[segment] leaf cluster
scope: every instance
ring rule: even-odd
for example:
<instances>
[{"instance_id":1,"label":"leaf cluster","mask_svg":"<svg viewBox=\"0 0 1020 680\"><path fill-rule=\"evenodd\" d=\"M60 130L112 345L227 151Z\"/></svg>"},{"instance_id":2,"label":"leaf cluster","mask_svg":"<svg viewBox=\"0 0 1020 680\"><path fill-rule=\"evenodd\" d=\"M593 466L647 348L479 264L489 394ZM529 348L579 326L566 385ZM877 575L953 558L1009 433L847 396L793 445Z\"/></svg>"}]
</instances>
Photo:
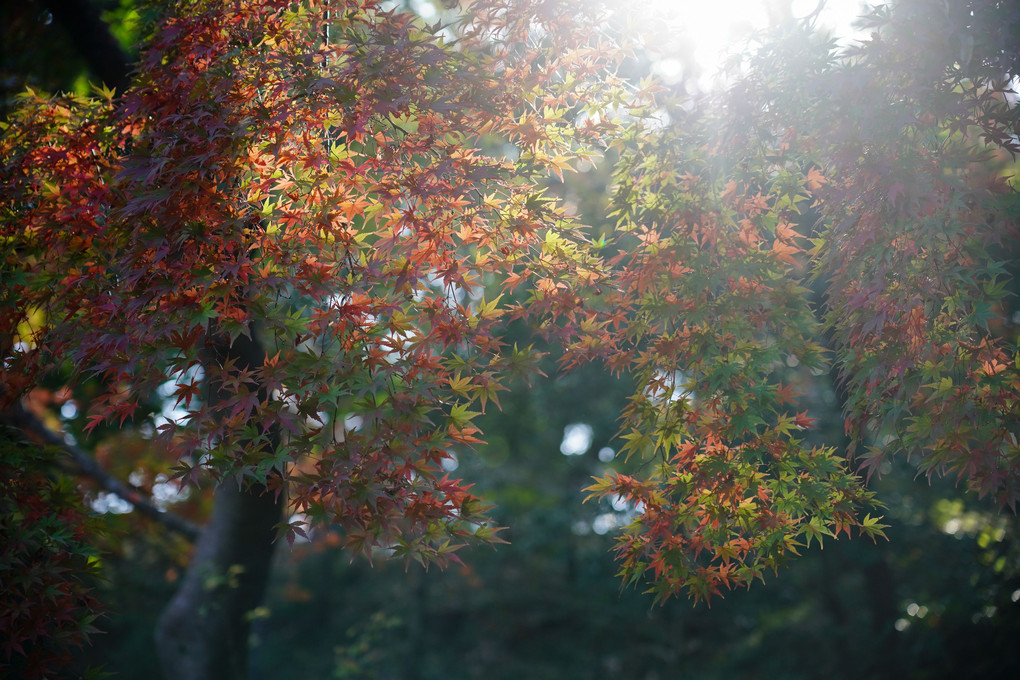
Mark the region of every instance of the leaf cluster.
<instances>
[{"instance_id":1,"label":"leaf cluster","mask_svg":"<svg viewBox=\"0 0 1020 680\"><path fill-rule=\"evenodd\" d=\"M0 672L27 679L60 677L72 656L97 631L93 624L103 611L93 591L98 561L92 545L97 523L83 507L73 481L56 472L53 454L16 439L7 431L0 433L0 565L0 579L4 584L0 604Z\"/></svg>"}]
</instances>

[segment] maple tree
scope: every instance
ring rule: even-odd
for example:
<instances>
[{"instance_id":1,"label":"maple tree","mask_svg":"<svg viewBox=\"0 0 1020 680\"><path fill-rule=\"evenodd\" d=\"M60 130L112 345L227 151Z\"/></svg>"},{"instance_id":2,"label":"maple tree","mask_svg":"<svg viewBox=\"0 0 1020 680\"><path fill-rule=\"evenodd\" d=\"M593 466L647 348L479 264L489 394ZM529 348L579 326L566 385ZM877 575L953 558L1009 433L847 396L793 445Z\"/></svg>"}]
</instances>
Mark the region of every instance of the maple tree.
<instances>
[{"instance_id":1,"label":"maple tree","mask_svg":"<svg viewBox=\"0 0 1020 680\"><path fill-rule=\"evenodd\" d=\"M798 398L799 385L834 361L843 374L848 428L868 475L893 453L920 454L924 471L951 473L1011 508L1019 491L1015 421L1020 359L1001 318L1007 318L1011 190L990 159L1016 151L1016 110L1004 95L1017 63L994 36L975 42L968 62L917 49L915 3L873 11L874 38L844 53L798 27L749 56L746 71L726 90L693 103L647 81L634 88L613 73L626 53L611 43L597 7L581 2L479 0L456 25L429 25L374 2L192 1L176 3L149 41L127 92L55 99L29 92L6 125L0 145L4 268L2 398L10 406L58 370L91 390L86 433L144 424L153 395L164 391L183 415L150 425L151 445L166 453L169 471L182 486L217 485L212 513L160 628L162 664L173 677L242 676L249 617L263 590L274 538L303 536L310 524L336 527L349 551L445 564L463 544L500 541L481 500L441 469L454 450L482 443L475 419L498 400L508 377L535 371L537 352L502 341L506 326L526 321L562 351L564 369L594 361L633 379L635 390L620 419L624 453L641 463L632 474L612 473L589 487L590 494L623 498L639 510L617 546L626 580L647 579L660 600L681 592L701 601L764 578L804 547L842 533L883 536L872 493L840 449L808 442L813 419ZM610 230L589 231L546 191L549 180L605 150L616 156ZM819 311L811 281L826 282L825 313ZM979 29L946 14L946 24L966 34Z\"/></svg>"},{"instance_id":2,"label":"maple tree","mask_svg":"<svg viewBox=\"0 0 1020 680\"><path fill-rule=\"evenodd\" d=\"M565 115L605 85L588 77L604 68L597 50L565 16L585 10L551 3L477 3L452 46L443 45L439 26L425 27L371 2L293 4L289 2L180 2L159 28L142 57L131 89L116 101L109 90L94 98L53 101L29 93L4 134L4 226L7 268L16 276L6 291L4 397L12 401L52 366L71 361L74 379L98 383L85 433L106 422L125 425L158 388L169 381L184 417L160 424L152 439L176 461L172 472L186 486L208 475L219 481L212 516L196 547L191 567L161 623L163 663L170 676L241 673L247 614L259 600L284 499L291 513L343 528L347 548L370 556L379 547L426 562L445 562L462 543L499 541L479 502L461 482L440 474L452 445L477 443L473 406L498 402L499 374L525 369L534 360L525 348L505 351L493 329L502 311L483 291L491 281L544 254L541 237L564 219L556 207L540 199L536 178L564 169L577 142L598 133L598 125L575 127ZM489 137L520 145L515 162L481 150ZM523 36L545 26L543 44L522 51ZM278 527L288 540L304 532L302 521ZM214 608L208 604L210 578L221 578Z\"/></svg>"},{"instance_id":3,"label":"maple tree","mask_svg":"<svg viewBox=\"0 0 1020 680\"><path fill-rule=\"evenodd\" d=\"M618 268L606 315L589 314L596 333L581 333L566 356L602 355L612 368L633 370L645 386L623 414L625 451L660 457L660 469L642 479L613 475L590 487L594 494L623 496L644 507L618 545L625 577L638 579L651 570L659 597L687 589L697 600L760 577L802 546L856 528L874 538L885 526L859 508L873 504L873 496L847 466L842 451L802 444L812 418L795 410L792 388L782 380L785 366L824 374L823 350L833 352L843 382L847 428L867 476L890 454L920 454L922 472L949 474L1014 509L1020 490L1015 412L1020 362L1012 333L1001 333L1001 319L1008 318L1009 242L1016 230L1008 179L990 161L1015 154L1017 110L1007 96L1017 60L996 53L995 36L983 36L988 54L967 64L932 57L937 33L918 38L912 29L933 11L907 2L873 10L863 24L876 30L868 42L842 51L799 25L748 58L747 71L723 96L694 109L669 108L672 125L632 132L617 171ZM969 25L947 9L936 25L970 36L1004 8L977 5L979 19ZM824 308L815 311L806 278L826 281Z\"/></svg>"}]
</instances>

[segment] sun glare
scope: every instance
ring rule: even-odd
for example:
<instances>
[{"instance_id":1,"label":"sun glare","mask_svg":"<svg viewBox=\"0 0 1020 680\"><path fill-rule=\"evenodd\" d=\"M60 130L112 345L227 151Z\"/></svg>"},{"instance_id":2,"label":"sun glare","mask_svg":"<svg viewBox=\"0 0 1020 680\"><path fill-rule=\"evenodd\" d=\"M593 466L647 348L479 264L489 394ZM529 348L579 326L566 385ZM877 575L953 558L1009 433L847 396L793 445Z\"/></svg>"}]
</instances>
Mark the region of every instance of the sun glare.
<instances>
[{"instance_id":1,"label":"sun glare","mask_svg":"<svg viewBox=\"0 0 1020 680\"><path fill-rule=\"evenodd\" d=\"M643 36L646 48L654 60L653 69L656 75L668 82L683 80L700 91L709 90L720 82L719 75L728 57L741 50L753 33L790 18L810 16L818 10L817 25L840 36L851 36L853 19L861 12L863 3L853 0L828 0L819 10L819 0L645 0L638 2L631 0L617 0L619 13L627 29Z\"/></svg>"}]
</instances>

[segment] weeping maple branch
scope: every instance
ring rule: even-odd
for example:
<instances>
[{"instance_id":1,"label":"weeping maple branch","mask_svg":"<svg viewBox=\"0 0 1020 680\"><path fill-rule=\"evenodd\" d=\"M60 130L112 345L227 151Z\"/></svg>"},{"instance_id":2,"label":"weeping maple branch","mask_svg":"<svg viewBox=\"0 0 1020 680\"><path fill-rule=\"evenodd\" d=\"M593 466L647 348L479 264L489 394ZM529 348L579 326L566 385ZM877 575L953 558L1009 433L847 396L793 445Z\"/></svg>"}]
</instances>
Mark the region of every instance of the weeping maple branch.
<instances>
[{"instance_id":1,"label":"weeping maple branch","mask_svg":"<svg viewBox=\"0 0 1020 680\"><path fill-rule=\"evenodd\" d=\"M76 445L67 443L61 435L46 426L38 417L27 411L18 403L3 414L3 420L28 435L39 440L43 444L59 449L68 455L74 465L73 473L91 478L99 484L101 488L131 503L139 514L160 524L191 542L196 541L203 529L178 516L160 509L139 489L120 480L104 468L88 453Z\"/></svg>"}]
</instances>

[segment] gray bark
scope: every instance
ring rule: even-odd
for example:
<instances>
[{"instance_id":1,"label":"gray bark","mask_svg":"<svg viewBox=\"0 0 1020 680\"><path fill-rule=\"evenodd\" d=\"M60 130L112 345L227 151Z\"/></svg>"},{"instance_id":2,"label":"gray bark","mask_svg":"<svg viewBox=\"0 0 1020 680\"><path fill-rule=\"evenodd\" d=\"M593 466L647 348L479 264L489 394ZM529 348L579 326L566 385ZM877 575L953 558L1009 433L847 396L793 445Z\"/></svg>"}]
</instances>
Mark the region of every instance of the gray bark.
<instances>
[{"instance_id":1,"label":"gray bark","mask_svg":"<svg viewBox=\"0 0 1020 680\"><path fill-rule=\"evenodd\" d=\"M260 604L266 586L272 554L274 526L280 519L282 501L259 487L242 488L229 479L216 489L212 517L196 545L194 556L179 588L160 618L156 632L158 652L164 675L168 680L241 680L247 677L248 640L250 632L249 614Z\"/></svg>"},{"instance_id":2,"label":"gray bark","mask_svg":"<svg viewBox=\"0 0 1020 680\"><path fill-rule=\"evenodd\" d=\"M215 490L212 516L196 544L194 554L180 586L157 623L156 641L161 666L166 680L244 680L247 676L251 613L260 604L265 591L274 547L275 527L280 521L284 499L258 485L243 485L228 477ZM223 338L212 338L207 347L205 362L222 363L231 359L241 369L260 367L264 360L264 351L259 341L241 336L231 345ZM211 408L230 397L213 390L209 397ZM279 432L270 432L274 446L279 444Z\"/></svg>"}]
</instances>

